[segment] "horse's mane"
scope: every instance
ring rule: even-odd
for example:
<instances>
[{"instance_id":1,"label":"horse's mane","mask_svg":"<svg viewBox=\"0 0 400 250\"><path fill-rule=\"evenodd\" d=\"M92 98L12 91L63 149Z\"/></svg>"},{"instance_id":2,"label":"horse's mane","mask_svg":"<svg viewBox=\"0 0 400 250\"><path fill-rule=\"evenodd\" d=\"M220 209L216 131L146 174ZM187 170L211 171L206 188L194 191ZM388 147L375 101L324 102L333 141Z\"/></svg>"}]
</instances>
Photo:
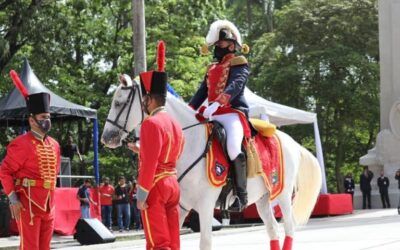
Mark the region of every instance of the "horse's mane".
<instances>
[{"instance_id":1,"label":"horse's mane","mask_svg":"<svg viewBox=\"0 0 400 250\"><path fill-rule=\"evenodd\" d=\"M181 99L172 95L173 94L168 93L167 96L167 103L175 107L175 106L180 108L184 112L193 115L196 113L188 104Z\"/></svg>"}]
</instances>

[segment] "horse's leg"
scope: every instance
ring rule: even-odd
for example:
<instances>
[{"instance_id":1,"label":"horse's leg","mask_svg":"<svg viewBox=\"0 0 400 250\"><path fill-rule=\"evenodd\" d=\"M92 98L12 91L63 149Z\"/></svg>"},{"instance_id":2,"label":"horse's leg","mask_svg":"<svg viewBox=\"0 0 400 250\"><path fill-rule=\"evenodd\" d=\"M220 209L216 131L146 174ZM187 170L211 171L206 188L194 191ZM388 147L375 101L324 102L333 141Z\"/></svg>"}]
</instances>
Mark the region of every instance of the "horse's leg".
<instances>
[{"instance_id":1,"label":"horse's leg","mask_svg":"<svg viewBox=\"0 0 400 250\"><path fill-rule=\"evenodd\" d=\"M287 195L286 193L282 193L280 197L277 199L279 199L279 203L283 217L284 220L285 238L282 250L292 250L292 244L294 232L294 226L293 213L292 206L291 195Z\"/></svg>"},{"instance_id":2,"label":"horse's leg","mask_svg":"<svg viewBox=\"0 0 400 250\"><path fill-rule=\"evenodd\" d=\"M200 225L200 249L203 250L211 250L212 246L212 223L213 219L214 207L215 201L214 203L212 199L202 200L200 207L198 209ZM204 196L207 197L207 195Z\"/></svg>"},{"instance_id":3,"label":"horse's leg","mask_svg":"<svg viewBox=\"0 0 400 250\"><path fill-rule=\"evenodd\" d=\"M280 250L279 242L278 229L278 224L274 216L274 215L269 199L269 195L265 195L256 202L256 205L258 213L266 226L267 232L269 236L270 240L270 249L273 250Z\"/></svg>"}]
</instances>

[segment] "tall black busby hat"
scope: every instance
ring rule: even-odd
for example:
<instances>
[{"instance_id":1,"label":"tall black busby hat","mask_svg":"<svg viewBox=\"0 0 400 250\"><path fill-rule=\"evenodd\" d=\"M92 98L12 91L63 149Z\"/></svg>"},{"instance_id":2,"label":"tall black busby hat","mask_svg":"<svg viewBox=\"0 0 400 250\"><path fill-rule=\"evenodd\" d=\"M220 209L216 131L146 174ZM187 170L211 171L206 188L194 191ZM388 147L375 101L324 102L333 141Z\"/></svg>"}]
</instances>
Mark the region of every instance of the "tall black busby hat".
<instances>
[{"instance_id":1,"label":"tall black busby hat","mask_svg":"<svg viewBox=\"0 0 400 250\"><path fill-rule=\"evenodd\" d=\"M158 67L157 71L152 71L144 72L140 73L140 79L141 85L142 95L155 94L165 96L167 95L167 74L165 71L165 45L163 41L159 41L157 51L157 61Z\"/></svg>"},{"instance_id":2,"label":"tall black busby hat","mask_svg":"<svg viewBox=\"0 0 400 250\"><path fill-rule=\"evenodd\" d=\"M41 93L37 93L29 95L26 99L27 107L30 114L50 113L50 94L43 92Z\"/></svg>"}]
</instances>

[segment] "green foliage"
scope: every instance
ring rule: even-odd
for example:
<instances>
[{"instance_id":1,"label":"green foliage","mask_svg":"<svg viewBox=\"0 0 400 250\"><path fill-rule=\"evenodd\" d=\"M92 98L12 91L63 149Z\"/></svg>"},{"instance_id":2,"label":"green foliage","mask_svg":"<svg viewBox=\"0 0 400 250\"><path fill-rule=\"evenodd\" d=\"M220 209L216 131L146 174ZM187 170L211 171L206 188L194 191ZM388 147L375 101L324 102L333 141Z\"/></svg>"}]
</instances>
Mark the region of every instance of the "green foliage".
<instances>
[{"instance_id":1,"label":"green foliage","mask_svg":"<svg viewBox=\"0 0 400 250\"><path fill-rule=\"evenodd\" d=\"M302 109L311 110L317 113L324 150L325 160L331 191L341 190L342 167L346 172L351 169L355 171L359 157L366 153L371 146L379 125L378 113L379 109L378 90L379 75L377 29L378 29L376 0L348 1L303 0L293 2L276 13L276 31L272 34L265 34L258 39L254 47L254 61L252 86L260 93L277 102Z\"/></svg>"},{"instance_id":2,"label":"green foliage","mask_svg":"<svg viewBox=\"0 0 400 250\"><path fill-rule=\"evenodd\" d=\"M227 18L236 23L251 51L249 58L252 70L249 85L256 93L267 99L290 106L317 112L327 170L329 190L336 192L341 185L342 174L351 171L357 173L358 159L371 147L378 129L378 88L379 74L377 28L377 0L352 0L348 1L330 0L216 0L196 1L174 0L146 0L146 24L147 62L149 71L155 67L156 42L163 39L167 46L167 68L170 83L185 100L189 99L198 87L212 56L200 57L199 52L210 23L219 18ZM48 88L68 100L87 106L98 107L100 134L110 105L111 98L119 73L131 73L135 58L132 46L132 19L131 0L68 0L64 1L26 0L14 1L2 0L0 7L0 97L8 92L13 86L8 75L10 69L19 70L24 57L28 57L36 74ZM63 143L66 133L70 130L85 156L85 165L74 161L75 172L89 172L93 156L91 152L91 124L84 121L76 123L62 121L52 133ZM129 177L137 172L136 162L126 148L109 150L100 146L100 173L114 178L122 174ZM282 128L308 148L314 150L312 126L294 126ZM8 128L5 133L0 133L0 145L6 145L8 140L16 134L17 129Z\"/></svg>"}]
</instances>

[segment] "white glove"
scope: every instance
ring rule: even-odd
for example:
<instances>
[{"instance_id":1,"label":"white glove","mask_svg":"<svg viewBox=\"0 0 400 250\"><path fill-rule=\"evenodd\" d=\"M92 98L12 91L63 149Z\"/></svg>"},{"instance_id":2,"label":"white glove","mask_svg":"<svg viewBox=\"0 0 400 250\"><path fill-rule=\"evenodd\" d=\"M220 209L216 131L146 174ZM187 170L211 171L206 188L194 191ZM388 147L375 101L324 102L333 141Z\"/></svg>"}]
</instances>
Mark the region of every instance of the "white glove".
<instances>
[{"instance_id":1,"label":"white glove","mask_svg":"<svg viewBox=\"0 0 400 250\"><path fill-rule=\"evenodd\" d=\"M203 115L206 119L212 120L212 116L217 110L220 105L220 103L216 102L215 102L209 106L204 110Z\"/></svg>"}]
</instances>

